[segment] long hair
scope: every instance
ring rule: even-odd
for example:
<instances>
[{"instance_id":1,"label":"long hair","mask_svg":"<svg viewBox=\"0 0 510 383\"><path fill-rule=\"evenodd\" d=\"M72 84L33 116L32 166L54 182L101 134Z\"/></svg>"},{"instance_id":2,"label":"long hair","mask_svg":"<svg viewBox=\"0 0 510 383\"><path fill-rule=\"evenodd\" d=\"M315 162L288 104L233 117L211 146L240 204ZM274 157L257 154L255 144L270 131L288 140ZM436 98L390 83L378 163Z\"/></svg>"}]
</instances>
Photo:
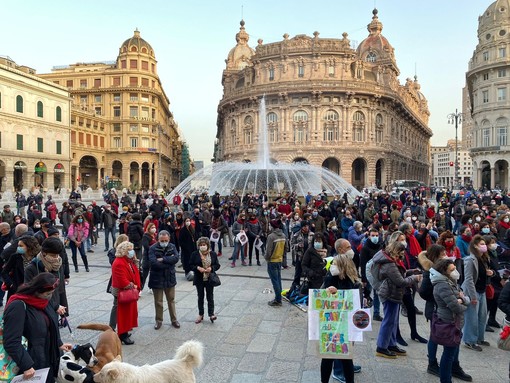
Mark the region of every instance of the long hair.
<instances>
[{"instance_id":1,"label":"long hair","mask_svg":"<svg viewBox=\"0 0 510 383\"><path fill-rule=\"evenodd\" d=\"M358 274L354 262L344 255L343 254L336 256L335 261L338 268L339 273L338 275L340 279L344 279L348 278L354 283L359 281Z\"/></svg>"},{"instance_id":2,"label":"long hair","mask_svg":"<svg viewBox=\"0 0 510 383\"><path fill-rule=\"evenodd\" d=\"M121 243L129 241L129 239L127 235L125 234L120 234L117 238L114 245L115 250Z\"/></svg>"},{"instance_id":3,"label":"long hair","mask_svg":"<svg viewBox=\"0 0 510 383\"><path fill-rule=\"evenodd\" d=\"M38 274L29 282L20 286L17 291L18 294L30 295L31 296L35 295L35 293L41 293L53 290L58 286L58 278L51 273L47 272L43 272Z\"/></svg>"},{"instance_id":4,"label":"long hair","mask_svg":"<svg viewBox=\"0 0 510 383\"><path fill-rule=\"evenodd\" d=\"M480 252L476 246L478 246L480 242L484 240L483 236L482 236L478 234L474 236L469 244L469 249L470 253L474 255L477 259L481 259L487 261L489 260L489 257L488 252L482 253Z\"/></svg>"},{"instance_id":5,"label":"long hair","mask_svg":"<svg viewBox=\"0 0 510 383\"><path fill-rule=\"evenodd\" d=\"M27 256L32 258L36 256L41 250L41 247L39 243L36 238L32 236L27 235L21 237L18 242L23 242L27 248L26 254Z\"/></svg>"}]
</instances>

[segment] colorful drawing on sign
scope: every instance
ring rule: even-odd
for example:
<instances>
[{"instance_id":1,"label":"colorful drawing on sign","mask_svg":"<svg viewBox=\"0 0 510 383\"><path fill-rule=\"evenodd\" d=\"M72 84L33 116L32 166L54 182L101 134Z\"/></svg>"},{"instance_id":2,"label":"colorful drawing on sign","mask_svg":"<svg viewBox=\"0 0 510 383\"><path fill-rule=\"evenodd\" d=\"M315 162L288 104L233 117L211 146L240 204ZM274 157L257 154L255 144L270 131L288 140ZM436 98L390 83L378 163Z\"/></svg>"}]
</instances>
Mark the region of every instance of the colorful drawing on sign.
<instances>
[{"instance_id":1,"label":"colorful drawing on sign","mask_svg":"<svg viewBox=\"0 0 510 383\"><path fill-rule=\"evenodd\" d=\"M348 338L348 311L330 310L324 310L319 312L320 334L320 348L319 350L320 354L333 355L339 355L348 356L350 353L350 346Z\"/></svg>"}]
</instances>

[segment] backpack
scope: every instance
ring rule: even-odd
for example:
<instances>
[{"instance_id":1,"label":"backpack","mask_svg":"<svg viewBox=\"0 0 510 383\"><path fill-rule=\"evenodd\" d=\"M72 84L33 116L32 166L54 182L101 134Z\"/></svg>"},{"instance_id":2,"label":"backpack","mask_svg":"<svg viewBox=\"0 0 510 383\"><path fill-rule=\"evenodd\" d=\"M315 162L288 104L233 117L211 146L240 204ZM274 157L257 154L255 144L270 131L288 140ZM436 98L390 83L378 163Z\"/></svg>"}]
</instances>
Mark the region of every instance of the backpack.
<instances>
[{"instance_id":1,"label":"backpack","mask_svg":"<svg viewBox=\"0 0 510 383\"><path fill-rule=\"evenodd\" d=\"M374 263L374 259L375 255L367 262L365 272L366 270L366 277L371 286L377 291L381 285L382 284L382 280L380 280L379 269L380 271L380 265Z\"/></svg>"}]
</instances>

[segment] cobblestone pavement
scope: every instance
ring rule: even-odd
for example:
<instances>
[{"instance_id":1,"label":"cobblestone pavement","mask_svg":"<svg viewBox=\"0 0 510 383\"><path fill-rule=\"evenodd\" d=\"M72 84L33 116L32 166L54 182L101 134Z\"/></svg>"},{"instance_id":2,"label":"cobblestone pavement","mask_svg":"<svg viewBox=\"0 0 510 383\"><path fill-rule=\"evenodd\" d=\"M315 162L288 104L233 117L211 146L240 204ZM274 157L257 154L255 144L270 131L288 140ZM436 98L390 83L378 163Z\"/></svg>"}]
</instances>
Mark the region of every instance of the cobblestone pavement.
<instances>
[{"instance_id":1,"label":"cobblestone pavement","mask_svg":"<svg viewBox=\"0 0 510 383\"><path fill-rule=\"evenodd\" d=\"M196 292L191 282L186 281L182 269L178 269L176 290L177 312L181 326L179 330L170 326L169 314L165 308L163 328L154 331L154 307L152 294L144 290L139 302L139 327L134 329L132 337L136 344L123 347L124 361L134 364L154 363L172 357L177 347L188 339L197 339L205 344L204 365L196 371L197 383L320 382L320 359L316 355L315 348L307 343L307 314L285 302L281 308L268 307L267 302L274 297L266 292L271 286L263 259L262 266L239 266L230 269L228 258L232 249L228 246L220 260L222 267L218 272L223 284L215 290L215 302L218 319L214 324L206 320L200 324L195 324L194 320L198 314ZM61 329L64 341L76 343L96 342L98 334L93 331L75 329L78 324L86 322L108 323L113 296L105 292L110 273L110 268L101 237L94 253L89 253L90 273L86 273L80 259L80 273L71 272L70 283L67 287L70 315L69 321L73 331L72 339L67 329ZM373 331L365 334L365 341L355 345L355 363L362 365L362 372L354 377L356 382L396 383L401 382L439 382L440 379L426 373L427 361L427 347L409 339L409 327L405 318L401 318L402 335L409 342L408 355L391 361L375 357L376 339L380 323L375 322ZM486 339L491 343L491 347L484 347L484 352L477 352L461 347L460 358L462 367L473 376L473 382L498 383L508 381L508 365L510 354L496 348L497 333L486 333ZM428 337L428 327L423 316L418 316L418 329L421 336ZM295 269L282 270L284 288L289 286ZM416 305L423 309L424 303L418 296ZM502 320L503 314L498 312L498 319Z\"/></svg>"}]
</instances>

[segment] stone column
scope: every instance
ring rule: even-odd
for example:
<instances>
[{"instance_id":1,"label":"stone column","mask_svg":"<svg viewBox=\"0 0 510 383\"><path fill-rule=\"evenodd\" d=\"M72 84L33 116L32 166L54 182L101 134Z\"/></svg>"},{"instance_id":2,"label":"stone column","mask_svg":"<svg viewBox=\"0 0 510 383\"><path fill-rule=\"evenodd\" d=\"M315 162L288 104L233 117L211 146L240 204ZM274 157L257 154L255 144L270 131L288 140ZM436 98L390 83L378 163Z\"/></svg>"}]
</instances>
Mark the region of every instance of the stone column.
<instances>
[{"instance_id":1,"label":"stone column","mask_svg":"<svg viewBox=\"0 0 510 383\"><path fill-rule=\"evenodd\" d=\"M7 191L13 192L14 190L14 171L12 167L13 166L7 167L6 165L5 172L5 182L3 183L4 187L4 190Z\"/></svg>"},{"instance_id":2,"label":"stone column","mask_svg":"<svg viewBox=\"0 0 510 383\"><path fill-rule=\"evenodd\" d=\"M495 168L493 165L490 169L491 178L490 183L490 187L492 190L495 186Z\"/></svg>"},{"instance_id":3,"label":"stone column","mask_svg":"<svg viewBox=\"0 0 510 383\"><path fill-rule=\"evenodd\" d=\"M100 190L101 186L101 168L98 168L97 171L97 190Z\"/></svg>"},{"instance_id":4,"label":"stone column","mask_svg":"<svg viewBox=\"0 0 510 383\"><path fill-rule=\"evenodd\" d=\"M138 178L138 188L141 188L142 182L142 167L143 166L139 165Z\"/></svg>"},{"instance_id":5,"label":"stone column","mask_svg":"<svg viewBox=\"0 0 510 383\"><path fill-rule=\"evenodd\" d=\"M149 167L149 190L152 190L153 188L153 184L152 175L153 169L152 165L150 166Z\"/></svg>"},{"instance_id":6,"label":"stone column","mask_svg":"<svg viewBox=\"0 0 510 383\"><path fill-rule=\"evenodd\" d=\"M45 183L47 190L48 194L54 194L54 173L52 172L48 172L44 173L44 175L46 178Z\"/></svg>"}]
</instances>

